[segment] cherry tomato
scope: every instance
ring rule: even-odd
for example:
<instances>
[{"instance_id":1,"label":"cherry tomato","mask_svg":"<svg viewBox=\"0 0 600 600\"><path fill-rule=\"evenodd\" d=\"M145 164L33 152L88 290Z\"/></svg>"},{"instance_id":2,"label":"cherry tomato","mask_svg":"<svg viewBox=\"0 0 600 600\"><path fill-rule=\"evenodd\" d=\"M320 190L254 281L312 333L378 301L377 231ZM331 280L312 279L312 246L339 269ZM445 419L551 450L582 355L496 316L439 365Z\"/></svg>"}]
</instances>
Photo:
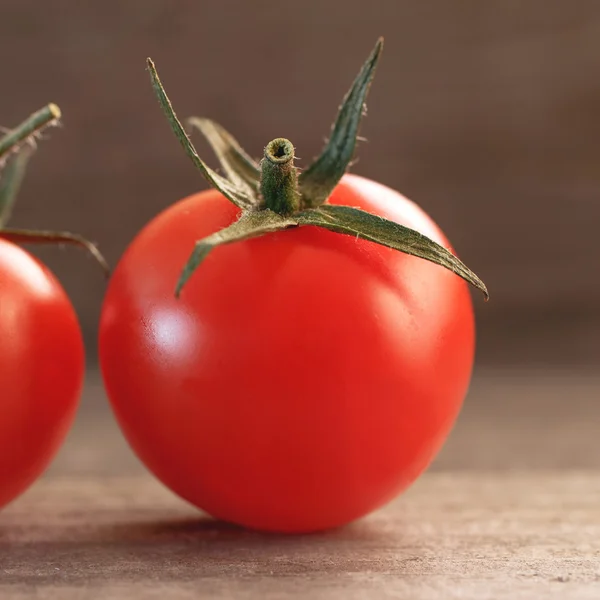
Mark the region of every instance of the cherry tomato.
<instances>
[{"instance_id":1,"label":"cherry tomato","mask_svg":"<svg viewBox=\"0 0 600 600\"><path fill-rule=\"evenodd\" d=\"M0 507L5 505L21 493L44 471L62 443L75 414L82 385L84 369L84 348L76 314L64 290L49 269L20 247L0 238L0 498Z\"/></svg>"},{"instance_id":2,"label":"cherry tomato","mask_svg":"<svg viewBox=\"0 0 600 600\"><path fill-rule=\"evenodd\" d=\"M196 241L233 223L240 211L216 191L204 191L171 206L147 225L132 242L114 273L104 303L100 326L100 360L107 391L120 426L137 455L160 480L183 498L217 518L258 529L281 532L307 532L335 527L352 521L387 503L416 479L429 464L451 429L469 385L474 355L474 321L470 294L464 281L441 266L379 245L310 226L293 229L215 248L176 299L173 293L183 267ZM418 206L385 186L357 176L344 175L328 203L353 206L413 228L450 249L446 236Z\"/></svg>"}]
</instances>

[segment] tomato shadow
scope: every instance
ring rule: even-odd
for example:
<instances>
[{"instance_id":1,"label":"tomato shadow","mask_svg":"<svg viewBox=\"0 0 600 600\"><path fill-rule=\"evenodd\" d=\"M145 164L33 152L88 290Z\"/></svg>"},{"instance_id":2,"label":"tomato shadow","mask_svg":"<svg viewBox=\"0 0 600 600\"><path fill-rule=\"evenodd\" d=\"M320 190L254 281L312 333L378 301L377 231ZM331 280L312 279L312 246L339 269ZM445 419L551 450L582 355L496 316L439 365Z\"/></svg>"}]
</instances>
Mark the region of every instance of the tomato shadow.
<instances>
[{"instance_id":1,"label":"tomato shadow","mask_svg":"<svg viewBox=\"0 0 600 600\"><path fill-rule=\"evenodd\" d=\"M106 525L103 532L98 532L105 541L151 542L168 544L181 541L198 542L209 541L213 543L232 545L240 543L262 545L276 544L293 545L343 542L348 543L380 543L391 537L388 528L380 527L377 521L363 520L330 530L297 534L266 532L250 529L203 515L173 519L163 519Z\"/></svg>"},{"instance_id":2,"label":"tomato shadow","mask_svg":"<svg viewBox=\"0 0 600 600\"><path fill-rule=\"evenodd\" d=\"M284 578L327 577L346 576L350 573L370 573L397 568L399 557L407 553L403 543L378 519L361 521L339 529L318 533L299 535L270 534L249 530L203 516L195 516L175 518L163 518L85 525L80 522L72 527L43 528L43 535L17 535L0 541L0 584L32 582L36 585L73 584L92 584L110 579L113 584L144 581L179 582L223 582L228 585L236 581L248 583ZM36 565L33 573L30 565ZM392 557L382 560L382 556Z\"/></svg>"},{"instance_id":3,"label":"tomato shadow","mask_svg":"<svg viewBox=\"0 0 600 600\"><path fill-rule=\"evenodd\" d=\"M219 538L226 539L236 539L254 533L236 525L214 519L208 516L201 515L172 519L165 519L119 523L105 526L102 537L111 541L148 541L169 543L181 540L198 540Z\"/></svg>"}]
</instances>

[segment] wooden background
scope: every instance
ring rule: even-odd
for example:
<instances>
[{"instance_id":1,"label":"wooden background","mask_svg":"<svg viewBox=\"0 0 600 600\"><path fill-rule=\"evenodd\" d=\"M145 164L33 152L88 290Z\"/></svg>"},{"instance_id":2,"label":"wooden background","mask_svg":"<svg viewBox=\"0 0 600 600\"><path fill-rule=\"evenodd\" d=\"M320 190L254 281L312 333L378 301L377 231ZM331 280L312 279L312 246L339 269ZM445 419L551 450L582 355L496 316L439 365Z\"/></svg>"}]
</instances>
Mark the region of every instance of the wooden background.
<instances>
[{"instance_id":1,"label":"wooden background","mask_svg":"<svg viewBox=\"0 0 600 600\"><path fill-rule=\"evenodd\" d=\"M17 225L78 230L99 242L113 265L134 233L165 205L205 185L176 144L153 98L145 68L145 58L152 55L180 115L208 115L224 123L257 156L267 141L282 134L292 139L306 160L319 151L339 102L379 34L386 36L386 48L369 101L369 114L362 131L370 142L362 144L355 171L395 187L421 204L443 226L465 261L487 281L493 299L487 306L477 298L481 363L558 364L596 364L600 356L600 284L597 233L600 215L600 2L589 0L454 0L405 1L305 0L301 3L221 0L163 0L91 2L0 0L0 123L10 127L47 101L57 101L64 111L64 128L52 132L33 162L14 220ZM39 252L54 268L75 300L93 358L95 329L105 282L84 255L47 249ZM204 143L198 148L212 161Z\"/></svg>"}]
</instances>

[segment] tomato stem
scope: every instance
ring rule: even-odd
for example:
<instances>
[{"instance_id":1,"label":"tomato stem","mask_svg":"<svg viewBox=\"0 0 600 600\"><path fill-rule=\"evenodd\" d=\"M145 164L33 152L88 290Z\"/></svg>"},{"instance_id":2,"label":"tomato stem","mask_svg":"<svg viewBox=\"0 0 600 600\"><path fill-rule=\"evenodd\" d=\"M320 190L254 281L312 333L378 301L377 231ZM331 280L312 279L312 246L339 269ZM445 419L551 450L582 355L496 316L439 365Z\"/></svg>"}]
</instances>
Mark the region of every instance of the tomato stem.
<instances>
[{"instance_id":1,"label":"tomato stem","mask_svg":"<svg viewBox=\"0 0 600 600\"><path fill-rule=\"evenodd\" d=\"M265 207L280 215L285 216L291 215L299 209L299 199L297 170L294 164L294 146L290 141L284 138L277 138L267 144L261 164L261 176L260 189Z\"/></svg>"},{"instance_id":2,"label":"tomato stem","mask_svg":"<svg viewBox=\"0 0 600 600\"><path fill-rule=\"evenodd\" d=\"M66 244L79 246L86 249L100 265L108 277L110 273L108 264L96 246L81 236L69 232L55 231L6 228L20 185L24 177L28 161L35 148L34 141L36 136L46 127L57 124L62 112L55 104L51 103L33 114L20 125L0 139L0 167L7 160L6 166L0 174L0 238L14 243L35 244ZM26 143L30 147L23 147Z\"/></svg>"},{"instance_id":3,"label":"tomato stem","mask_svg":"<svg viewBox=\"0 0 600 600\"><path fill-rule=\"evenodd\" d=\"M9 221L16 198L25 174L28 161L33 152L32 148L23 148L13 157L12 157L2 172L0 179L0 231Z\"/></svg>"},{"instance_id":4,"label":"tomato stem","mask_svg":"<svg viewBox=\"0 0 600 600\"><path fill-rule=\"evenodd\" d=\"M61 116L61 112L59 108L56 104L51 103L34 113L17 127L0 139L0 161L8 154L19 148L21 145L31 139L36 134L46 127L57 123Z\"/></svg>"}]
</instances>

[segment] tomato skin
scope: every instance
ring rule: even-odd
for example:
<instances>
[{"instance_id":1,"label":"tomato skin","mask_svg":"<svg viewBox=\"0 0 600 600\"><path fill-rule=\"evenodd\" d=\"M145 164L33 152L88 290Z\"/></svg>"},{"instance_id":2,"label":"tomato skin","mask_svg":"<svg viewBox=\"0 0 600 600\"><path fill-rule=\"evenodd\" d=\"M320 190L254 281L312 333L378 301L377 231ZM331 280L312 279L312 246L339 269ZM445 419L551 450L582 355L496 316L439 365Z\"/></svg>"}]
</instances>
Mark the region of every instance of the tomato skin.
<instances>
[{"instance_id":1,"label":"tomato skin","mask_svg":"<svg viewBox=\"0 0 600 600\"><path fill-rule=\"evenodd\" d=\"M27 489L47 467L63 441L75 415L83 381L84 365L84 347L76 314L65 292L50 270L23 249L0 238L0 360L0 508Z\"/></svg>"},{"instance_id":2,"label":"tomato skin","mask_svg":"<svg viewBox=\"0 0 600 600\"><path fill-rule=\"evenodd\" d=\"M364 241L308 226L216 248L191 278L178 300L174 296L175 284L196 240L232 223L238 210L216 191L206 191L182 200L156 217L134 238L114 273L105 298L100 325L100 360L108 396L124 434L139 457L158 478L180 496L218 518L252 528L281 532L309 532L343 525L387 503L410 484L426 468L448 434L468 389L474 356L474 321L470 294L464 281L437 265ZM391 189L357 176L345 175L329 201L358 207L412 227L450 248L442 232L421 209Z\"/></svg>"}]
</instances>

